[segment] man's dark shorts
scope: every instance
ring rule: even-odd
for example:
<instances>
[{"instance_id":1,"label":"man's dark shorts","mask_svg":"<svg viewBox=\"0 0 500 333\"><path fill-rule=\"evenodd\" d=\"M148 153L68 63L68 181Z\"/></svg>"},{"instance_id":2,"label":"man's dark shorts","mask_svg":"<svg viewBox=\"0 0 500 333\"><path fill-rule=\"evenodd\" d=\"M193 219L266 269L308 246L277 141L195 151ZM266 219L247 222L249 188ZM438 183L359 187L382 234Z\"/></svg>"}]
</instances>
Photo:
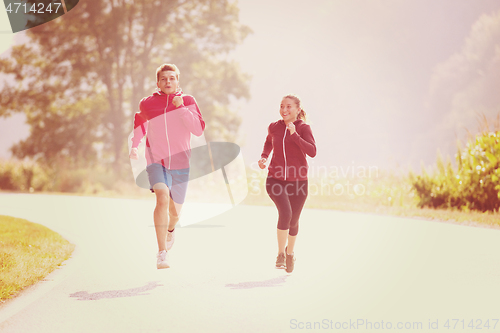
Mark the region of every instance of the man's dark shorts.
<instances>
[{"instance_id":1,"label":"man's dark shorts","mask_svg":"<svg viewBox=\"0 0 500 333\"><path fill-rule=\"evenodd\" d=\"M189 168L174 170L166 169L162 164L154 163L149 165L148 165L146 169L148 176L151 191L154 193L153 186L158 183L162 183L166 184L170 191L170 196L173 200L175 202L179 204L183 204L185 199L189 178Z\"/></svg>"}]
</instances>

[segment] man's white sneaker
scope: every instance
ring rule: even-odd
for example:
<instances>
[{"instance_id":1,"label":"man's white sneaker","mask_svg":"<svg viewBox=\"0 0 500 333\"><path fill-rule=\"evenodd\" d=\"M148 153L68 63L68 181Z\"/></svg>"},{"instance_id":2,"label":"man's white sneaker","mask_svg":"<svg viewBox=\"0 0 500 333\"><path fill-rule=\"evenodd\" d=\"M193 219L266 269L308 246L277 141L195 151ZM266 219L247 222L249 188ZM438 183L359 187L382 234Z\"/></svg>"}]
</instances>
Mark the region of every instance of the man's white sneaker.
<instances>
[{"instance_id":1,"label":"man's white sneaker","mask_svg":"<svg viewBox=\"0 0 500 333\"><path fill-rule=\"evenodd\" d=\"M168 252L164 250L157 254L157 267L158 269L169 268L168 256Z\"/></svg>"},{"instance_id":2,"label":"man's white sneaker","mask_svg":"<svg viewBox=\"0 0 500 333\"><path fill-rule=\"evenodd\" d=\"M176 230L175 228L172 232L168 231L167 234L166 241L166 245L167 251L171 249L174 243L175 239L175 230Z\"/></svg>"}]
</instances>

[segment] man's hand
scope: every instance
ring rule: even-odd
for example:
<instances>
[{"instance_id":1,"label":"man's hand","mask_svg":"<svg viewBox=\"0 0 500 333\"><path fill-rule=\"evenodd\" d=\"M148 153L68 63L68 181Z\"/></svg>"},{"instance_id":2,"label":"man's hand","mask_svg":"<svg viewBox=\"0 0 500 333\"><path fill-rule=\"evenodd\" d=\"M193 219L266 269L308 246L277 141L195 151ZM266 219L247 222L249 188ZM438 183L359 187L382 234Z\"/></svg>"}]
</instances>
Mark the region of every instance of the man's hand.
<instances>
[{"instance_id":1,"label":"man's hand","mask_svg":"<svg viewBox=\"0 0 500 333\"><path fill-rule=\"evenodd\" d=\"M265 164L267 160L266 158L263 158L259 160L258 163L258 164L261 169L263 169L267 166Z\"/></svg>"},{"instance_id":2,"label":"man's hand","mask_svg":"<svg viewBox=\"0 0 500 333\"><path fill-rule=\"evenodd\" d=\"M181 96L176 96L173 98L173 102L176 107L178 107L182 105L183 105L183 100Z\"/></svg>"},{"instance_id":3,"label":"man's hand","mask_svg":"<svg viewBox=\"0 0 500 333\"><path fill-rule=\"evenodd\" d=\"M139 158L138 153L138 149L136 148L132 148L130 152L129 157L131 159L138 160Z\"/></svg>"}]
</instances>

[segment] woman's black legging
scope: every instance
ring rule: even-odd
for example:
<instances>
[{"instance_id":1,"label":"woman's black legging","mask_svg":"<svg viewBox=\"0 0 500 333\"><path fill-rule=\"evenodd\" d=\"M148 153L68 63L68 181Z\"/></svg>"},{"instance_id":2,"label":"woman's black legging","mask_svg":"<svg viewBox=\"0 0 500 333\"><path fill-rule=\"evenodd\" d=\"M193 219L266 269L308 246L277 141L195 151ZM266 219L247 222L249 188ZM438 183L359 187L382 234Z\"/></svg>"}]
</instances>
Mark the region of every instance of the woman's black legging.
<instances>
[{"instance_id":1,"label":"woman's black legging","mask_svg":"<svg viewBox=\"0 0 500 333\"><path fill-rule=\"evenodd\" d=\"M300 215L308 194L308 181L284 181L268 177L266 181L266 191L277 207L279 216L277 228L281 230L289 230L289 236L296 236L298 233L298 223Z\"/></svg>"}]
</instances>

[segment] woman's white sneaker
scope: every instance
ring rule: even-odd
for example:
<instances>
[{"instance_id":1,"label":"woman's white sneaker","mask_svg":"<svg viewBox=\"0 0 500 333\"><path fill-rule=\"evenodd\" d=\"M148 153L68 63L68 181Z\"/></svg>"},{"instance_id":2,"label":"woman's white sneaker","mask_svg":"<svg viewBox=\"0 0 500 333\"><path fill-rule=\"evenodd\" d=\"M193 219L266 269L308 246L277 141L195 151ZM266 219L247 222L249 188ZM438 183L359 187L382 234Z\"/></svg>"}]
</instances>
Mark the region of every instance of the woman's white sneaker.
<instances>
[{"instance_id":1,"label":"woman's white sneaker","mask_svg":"<svg viewBox=\"0 0 500 333\"><path fill-rule=\"evenodd\" d=\"M164 250L162 251L160 251L157 255L157 269L160 269L169 268L168 252Z\"/></svg>"}]
</instances>

